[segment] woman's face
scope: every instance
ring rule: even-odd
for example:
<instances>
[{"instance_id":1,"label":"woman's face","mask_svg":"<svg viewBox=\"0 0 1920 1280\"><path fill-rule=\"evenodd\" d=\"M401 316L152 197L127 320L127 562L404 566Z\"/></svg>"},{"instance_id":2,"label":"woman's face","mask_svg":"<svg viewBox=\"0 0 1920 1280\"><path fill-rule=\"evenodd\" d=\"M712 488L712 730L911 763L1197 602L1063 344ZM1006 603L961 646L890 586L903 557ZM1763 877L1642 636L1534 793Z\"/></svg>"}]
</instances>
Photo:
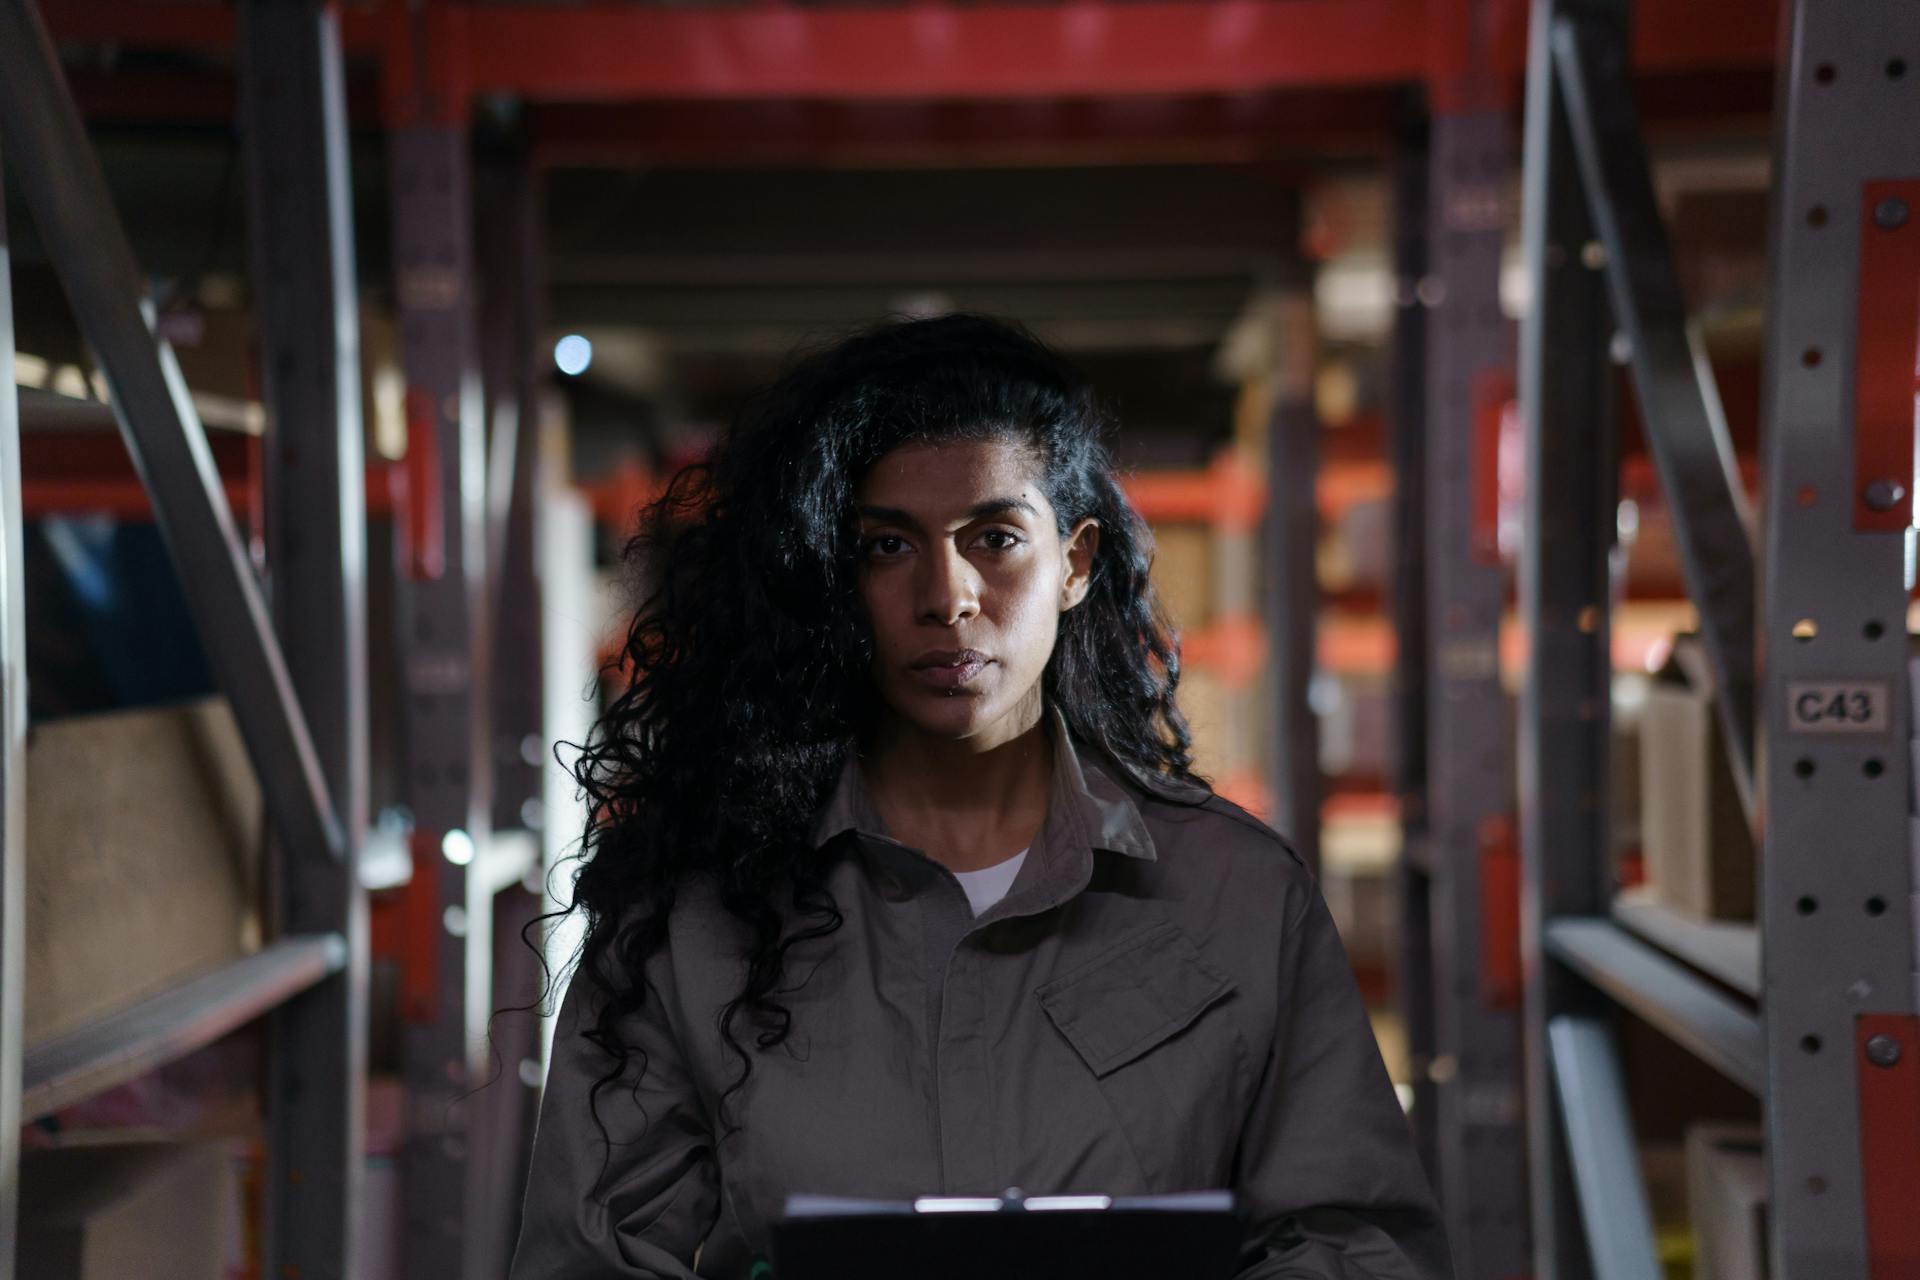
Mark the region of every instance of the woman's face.
<instances>
[{"instance_id":1,"label":"woman's face","mask_svg":"<svg viewBox=\"0 0 1920 1280\"><path fill-rule=\"evenodd\" d=\"M922 731L947 740L973 740L984 750L1016 737L1038 721L1042 675L1054 647L1060 616L1085 598L1100 530L1092 519L1082 520L1064 540L1041 485L1039 464L1029 449L1013 441L985 440L901 447L879 459L862 482L857 497L861 540L861 590L875 642L873 677L886 711Z\"/></svg>"}]
</instances>

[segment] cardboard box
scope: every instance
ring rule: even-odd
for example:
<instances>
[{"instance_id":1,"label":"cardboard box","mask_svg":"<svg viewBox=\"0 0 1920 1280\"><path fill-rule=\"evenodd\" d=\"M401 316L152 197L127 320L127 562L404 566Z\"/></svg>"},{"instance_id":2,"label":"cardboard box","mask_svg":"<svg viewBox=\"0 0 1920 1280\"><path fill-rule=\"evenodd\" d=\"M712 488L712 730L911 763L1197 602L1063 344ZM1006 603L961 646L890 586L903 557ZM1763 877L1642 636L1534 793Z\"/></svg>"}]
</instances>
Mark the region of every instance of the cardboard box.
<instances>
[{"instance_id":1,"label":"cardboard box","mask_svg":"<svg viewBox=\"0 0 1920 1280\"><path fill-rule=\"evenodd\" d=\"M226 701L210 699L171 707L76 717L35 726L29 736L26 771L27 857L25 1037L29 1044L55 1037L235 959L259 947L258 875L263 816L258 787Z\"/></svg>"},{"instance_id":2,"label":"cardboard box","mask_svg":"<svg viewBox=\"0 0 1920 1280\"><path fill-rule=\"evenodd\" d=\"M1761 1131L1752 1125L1702 1124L1689 1128L1686 1139L1689 1212L1696 1246L1694 1280L1763 1280L1769 1273L1767 1246L1767 1175Z\"/></svg>"},{"instance_id":3,"label":"cardboard box","mask_svg":"<svg viewBox=\"0 0 1920 1280\"><path fill-rule=\"evenodd\" d=\"M225 1143L133 1142L27 1152L22 1158L19 1257L21 1275L36 1280L224 1280L240 1256L239 1233L240 1190L235 1158Z\"/></svg>"},{"instance_id":4,"label":"cardboard box","mask_svg":"<svg viewBox=\"0 0 1920 1280\"><path fill-rule=\"evenodd\" d=\"M1187 719L1193 738L1194 770L1217 783L1250 776L1265 781L1270 755L1264 736L1271 722L1265 680L1256 681L1251 688L1234 688L1210 671L1188 667L1182 673L1175 701Z\"/></svg>"},{"instance_id":5,"label":"cardboard box","mask_svg":"<svg viewBox=\"0 0 1920 1280\"><path fill-rule=\"evenodd\" d=\"M1155 544L1150 576L1155 590L1168 615L1179 630L1189 631L1205 626L1213 617L1214 571L1210 529L1202 524L1169 524L1156 525L1152 530Z\"/></svg>"},{"instance_id":6,"label":"cardboard box","mask_svg":"<svg viewBox=\"0 0 1920 1280\"><path fill-rule=\"evenodd\" d=\"M1641 834L1648 882L1659 899L1674 909L1700 919L1752 920L1755 911L1756 851L1739 800L1719 724L1705 652L1695 637L1683 636L1676 641L1670 661L1653 679L1641 717Z\"/></svg>"}]
</instances>

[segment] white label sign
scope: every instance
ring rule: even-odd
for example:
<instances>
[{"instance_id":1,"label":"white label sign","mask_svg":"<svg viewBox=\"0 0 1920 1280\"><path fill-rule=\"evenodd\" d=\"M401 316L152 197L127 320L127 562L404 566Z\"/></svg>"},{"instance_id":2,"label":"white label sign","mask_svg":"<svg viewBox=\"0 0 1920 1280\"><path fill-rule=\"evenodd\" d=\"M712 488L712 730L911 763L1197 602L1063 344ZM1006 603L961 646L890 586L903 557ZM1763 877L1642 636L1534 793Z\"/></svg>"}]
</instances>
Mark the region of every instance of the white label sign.
<instances>
[{"instance_id":1,"label":"white label sign","mask_svg":"<svg viewBox=\"0 0 1920 1280\"><path fill-rule=\"evenodd\" d=\"M1794 732L1819 733L1877 733L1887 731L1889 724L1890 687L1884 682L1840 681L1788 682L1789 729Z\"/></svg>"}]
</instances>

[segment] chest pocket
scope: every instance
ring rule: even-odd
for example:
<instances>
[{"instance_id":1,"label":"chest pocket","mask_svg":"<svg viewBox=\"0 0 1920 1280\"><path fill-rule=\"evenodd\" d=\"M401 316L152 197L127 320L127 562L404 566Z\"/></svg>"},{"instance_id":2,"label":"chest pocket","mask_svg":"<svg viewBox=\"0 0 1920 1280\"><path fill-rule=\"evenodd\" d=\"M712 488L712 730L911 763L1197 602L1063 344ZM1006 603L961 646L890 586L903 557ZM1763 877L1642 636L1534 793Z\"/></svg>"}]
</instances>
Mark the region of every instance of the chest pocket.
<instances>
[{"instance_id":1,"label":"chest pocket","mask_svg":"<svg viewBox=\"0 0 1920 1280\"><path fill-rule=\"evenodd\" d=\"M1092 1082L1123 1131L1152 1192L1170 1192L1228 1187L1250 1082L1249 1055L1233 1018L1202 1016L1236 992L1227 973L1206 961L1178 926L1169 924L1148 931L1088 965L1035 989L1046 1015L1094 1077Z\"/></svg>"},{"instance_id":2,"label":"chest pocket","mask_svg":"<svg viewBox=\"0 0 1920 1280\"><path fill-rule=\"evenodd\" d=\"M1039 987L1035 993L1048 1017L1096 1077L1105 1077L1190 1026L1203 1012L1232 993L1235 987L1225 973L1208 963L1176 925L1169 924L1150 931L1082 969Z\"/></svg>"}]
</instances>

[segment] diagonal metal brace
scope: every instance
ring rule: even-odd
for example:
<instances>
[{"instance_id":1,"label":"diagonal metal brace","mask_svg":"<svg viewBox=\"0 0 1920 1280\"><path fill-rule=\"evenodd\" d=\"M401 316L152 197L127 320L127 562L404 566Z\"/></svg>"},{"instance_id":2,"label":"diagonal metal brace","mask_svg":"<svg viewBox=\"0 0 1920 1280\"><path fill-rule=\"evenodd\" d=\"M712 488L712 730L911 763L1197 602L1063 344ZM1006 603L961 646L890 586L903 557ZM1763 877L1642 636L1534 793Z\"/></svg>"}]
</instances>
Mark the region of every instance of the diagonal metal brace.
<instances>
[{"instance_id":1,"label":"diagonal metal brace","mask_svg":"<svg viewBox=\"0 0 1920 1280\"><path fill-rule=\"evenodd\" d=\"M1597 18L1563 16L1556 18L1550 36L1556 81L1567 115L1586 198L1607 261L1606 277L1612 309L1631 346L1631 373L1661 485L1670 503L1689 596L1698 610L1704 645L1714 680L1719 723L1730 755L1733 775L1750 827L1755 822L1755 575L1752 526L1716 385L1687 323L1685 303L1660 207L1623 57L1626 41L1586 29Z\"/></svg>"},{"instance_id":2,"label":"diagonal metal brace","mask_svg":"<svg viewBox=\"0 0 1920 1280\"><path fill-rule=\"evenodd\" d=\"M344 839L257 582L234 526L204 432L171 352L154 334L140 272L44 25L32 0L0 0L0 136L17 182L81 327L110 380L115 419L152 502L216 679L232 705L278 831L293 857L341 859Z\"/></svg>"}]
</instances>

